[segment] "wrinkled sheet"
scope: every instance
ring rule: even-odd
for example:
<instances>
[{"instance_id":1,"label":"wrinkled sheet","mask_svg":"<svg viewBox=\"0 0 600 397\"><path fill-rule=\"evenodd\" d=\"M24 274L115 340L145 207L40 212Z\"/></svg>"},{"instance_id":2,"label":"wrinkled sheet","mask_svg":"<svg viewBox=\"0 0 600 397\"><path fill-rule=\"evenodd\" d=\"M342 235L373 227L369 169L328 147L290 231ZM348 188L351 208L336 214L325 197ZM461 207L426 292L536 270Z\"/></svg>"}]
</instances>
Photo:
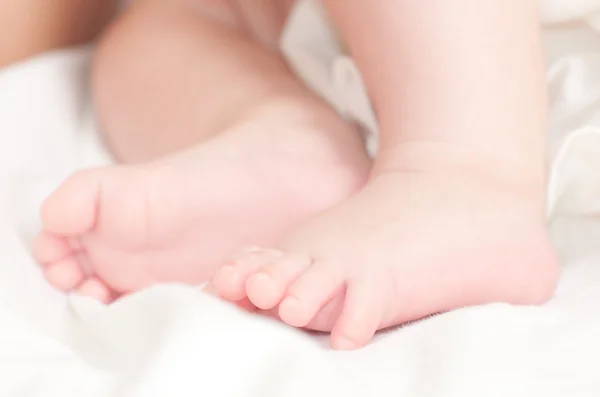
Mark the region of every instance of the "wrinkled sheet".
<instances>
[{"instance_id":1,"label":"wrinkled sheet","mask_svg":"<svg viewBox=\"0 0 600 397\"><path fill-rule=\"evenodd\" d=\"M600 37L582 24L556 26L547 33L548 69L552 107L550 150L553 158L549 212L552 232L564 261L564 273L556 297L544 307L518 307L495 305L459 310L378 335L372 344L358 352L330 352L324 337L306 334L273 321L242 312L202 293L199 289L168 284L131 295L109 308L83 298L63 296L48 287L29 253L31 240L39 226L37 215L41 201L59 182L75 170L111 162L98 138L86 81L91 50L83 48L49 54L0 72L0 375L0 396L114 397L119 396L234 396L238 397L351 396L502 396L579 397L600 395L600 263L600 104Z\"/></svg>"}]
</instances>

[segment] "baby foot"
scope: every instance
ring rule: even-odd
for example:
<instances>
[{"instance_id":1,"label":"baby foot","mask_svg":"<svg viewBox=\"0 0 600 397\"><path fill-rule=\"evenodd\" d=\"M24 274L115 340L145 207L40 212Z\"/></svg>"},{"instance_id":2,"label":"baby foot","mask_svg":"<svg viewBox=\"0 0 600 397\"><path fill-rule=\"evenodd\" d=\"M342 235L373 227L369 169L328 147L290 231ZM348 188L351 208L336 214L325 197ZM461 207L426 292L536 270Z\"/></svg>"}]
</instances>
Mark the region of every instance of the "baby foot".
<instances>
[{"instance_id":1,"label":"baby foot","mask_svg":"<svg viewBox=\"0 0 600 397\"><path fill-rule=\"evenodd\" d=\"M491 173L462 170L458 172L379 172L359 193L310 221L283 241L277 251L253 249L245 252L216 272L212 285L224 299L248 299L259 309L277 312L280 319L292 326L332 332L331 343L336 349L353 349L365 345L377 330L461 307L496 302L516 304L540 304L552 296L558 277L558 264L546 229L542 194L532 188L530 193Z\"/></svg>"},{"instance_id":2,"label":"baby foot","mask_svg":"<svg viewBox=\"0 0 600 397\"><path fill-rule=\"evenodd\" d=\"M253 113L252 117L214 139L189 151L150 164L117 166L78 172L48 198L42 208L43 228L34 247L36 257L44 266L47 280L61 291L77 291L107 303L120 295L162 282L202 283L212 276L215 266L236 250L251 242L272 244L300 221L336 203L360 187L366 179L369 163L358 134L326 107L292 103L280 103Z\"/></svg>"}]
</instances>

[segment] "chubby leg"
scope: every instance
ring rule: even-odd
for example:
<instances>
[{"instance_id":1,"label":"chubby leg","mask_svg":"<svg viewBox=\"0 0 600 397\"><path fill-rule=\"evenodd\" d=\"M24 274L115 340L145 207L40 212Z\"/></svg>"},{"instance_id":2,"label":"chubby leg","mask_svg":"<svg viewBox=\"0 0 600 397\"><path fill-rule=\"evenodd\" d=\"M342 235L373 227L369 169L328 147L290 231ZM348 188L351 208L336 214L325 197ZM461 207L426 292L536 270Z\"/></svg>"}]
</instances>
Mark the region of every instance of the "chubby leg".
<instances>
[{"instance_id":1,"label":"chubby leg","mask_svg":"<svg viewBox=\"0 0 600 397\"><path fill-rule=\"evenodd\" d=\"M83 44L95 38L112 17L116 9L117 0L89 0L85 1L77 0L28 0L22 1L0 0L0 38L0 67L16 62L48 50L74 45Z\"/></svg>"},{"instance_id":2,"label":"chubby leg","mask_svg":"<svg viewBox=\"0 0 600 397\"><path fill-rule=\"evenodd\" d=\"M558 264L545 223L545 89L535 0L469 0L458 2L383 0L344 3L332 0L326 2L363 72L381 123L381 149L368 184L351 198L314 218L282 240L275 250L247 252L217 272L213 282L218 293L230 300L247 298L262 310L277 310L281 319L290 325L332 331L332 346L342 349L357 348L367 343L376 330L447 310L486 303L541 304L552 296L558 277Z\"/></svg>"}]
</instances>

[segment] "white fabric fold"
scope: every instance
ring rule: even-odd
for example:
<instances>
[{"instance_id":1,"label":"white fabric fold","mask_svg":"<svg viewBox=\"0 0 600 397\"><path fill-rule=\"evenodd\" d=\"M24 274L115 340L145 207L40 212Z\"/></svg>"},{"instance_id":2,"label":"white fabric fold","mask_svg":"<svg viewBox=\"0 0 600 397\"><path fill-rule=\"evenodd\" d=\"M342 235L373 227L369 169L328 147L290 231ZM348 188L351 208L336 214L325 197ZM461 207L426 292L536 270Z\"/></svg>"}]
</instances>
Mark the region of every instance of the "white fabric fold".
<instances>
[{"instance_id":1,"label":"white fabric fold","mask_svg":"<svg viewBox=\"0 0 600 397\"><path fill-rule=\"evenodd\" d=\"M600 38L574 5L571 14L581 18L568 25L552 26L546 33L551 106L550 148L552 173L550 178L552 233L564 259L564 273L555 300L542 307L519 307L492 305L454 311L407 327L383 333L366 349L349 353L330 352L325 337L306 334L273 321L245 313L203 294L199 289L174 285L156 287L128 297L109 308L81 298L65 297L48 287L28 251L31 239L39 227L38 214L40 202L63 178L77 169L111 162L97 135L86 80L90 54L87 48L46 55L0 72L0 330L0 396L116 397L121 396L196 396L277 397L346 395L351 396L453 396L594 397L600 395L600 378L596 375L600 362L600 226L598 215L600 199ZM546 17L555 20L569 4L591 7L591 2L547 2ZM327 96L330 88L347 85L314 81ZM357 112L365 103L337 105L340 110ZM335 65L321 74L333 81ZM348 81L344 67L340 81ZM360 122L369 128L368 117Z\"/></svg>"}]
</instances>

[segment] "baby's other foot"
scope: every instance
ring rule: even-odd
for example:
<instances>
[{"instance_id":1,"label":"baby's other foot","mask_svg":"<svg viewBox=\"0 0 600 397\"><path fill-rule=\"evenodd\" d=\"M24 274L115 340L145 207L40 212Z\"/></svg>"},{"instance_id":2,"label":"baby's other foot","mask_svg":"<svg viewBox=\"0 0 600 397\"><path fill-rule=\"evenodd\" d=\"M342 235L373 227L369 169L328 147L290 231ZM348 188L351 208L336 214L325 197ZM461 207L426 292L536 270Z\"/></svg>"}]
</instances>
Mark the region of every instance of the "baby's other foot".
<instances>
[{"instance_id":1,"label":"baby's other foot","mask_svg":"<svg viewBox=\"0 0 600 397\"><path fill-rule=\"evenodd\" d=\"M250 243L273 244L298 223L338 202L359 188L367 178L369 162L358 134L331 110L320 103L275 102L254 112L245 120L216 138L186 152L150 164L116 166L79 172L57 189L42 206L43 229L35 244L35 256L44 266L47 280L61 291L73 291L108 302L122 294L163 282L201 283L210 279L216 266L235 251Z\"/></svg>"},{"instance_id":2,"label":"baby's other foot","mask_svg":"<svg viewBox=\"0 0 600 397\"><path fill-rule=\"evenodd\" d=\"M399 170L379 172L359 193L306 223L280 243L278 251L249 250L217 272L213 281L216 290L227 290L232 283L245 285L245 293L234 298L239 299L246 297L259 309L278 312L280 319L293 326L332 332L331 340L333 348L352 349L365 345L377 330L461 307L497 302L525 305L542 303L552 296L558 277L558 264L545 224L543 189L529 188L481 169L467 169L418 172Z\"/></svg>"}]
</instances>

